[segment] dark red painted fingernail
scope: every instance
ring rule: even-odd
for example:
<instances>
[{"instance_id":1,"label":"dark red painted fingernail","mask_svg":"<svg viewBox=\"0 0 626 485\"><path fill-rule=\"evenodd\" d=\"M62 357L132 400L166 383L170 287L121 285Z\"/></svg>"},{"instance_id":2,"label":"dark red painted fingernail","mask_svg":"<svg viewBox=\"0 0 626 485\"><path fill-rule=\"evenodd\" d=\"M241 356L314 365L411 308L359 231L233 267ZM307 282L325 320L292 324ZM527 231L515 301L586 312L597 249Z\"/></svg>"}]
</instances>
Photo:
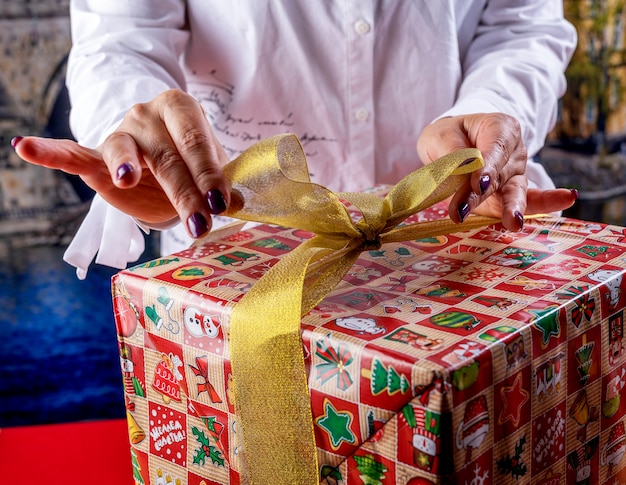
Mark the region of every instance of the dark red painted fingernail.
<instances>
[{"instance_id":1,"label":"dark red painted fingernail","mask_svg":"<svg viewBox=\"0 0 626 485\"><path fill-rule=\"evenodd\" d=\"M519 227L519 231L521 231L523 229L524 225L524 218L520 211L515 211L514 216L518 223Z\"/></svg>"},{"instance_id":2,"label":"dark red painted fingernail","mask_svg":"<svg viewBox=\"0 0 626 485\"><path fill-rule=\"evenodd\" d=\"M570 188L571 193L574 195L576 200L577 200L579 196L579 192L576 188L572 188L571 190Z\"/></svg>"},{"instance_id":3,"label":"dark red painted fingernail","mask_svg":"<svg viewBox=\"0 0 626 485\"><path fill-rule=\"evenodd\" d=\"M207 192L206 198L210 209L211 214L220 214L226 210L226 202L220 190L216 189L212 189Z\"/></svg>"},{"instance_id":4,"label":"dark red painted fingernail","mask_svg":"<svg viewBox=\"0 0 626 485\"><path fill-rule=\"evenodd\" d=\"M116 174L118 180L121 180L126 177L131 173L133 172L133 166L128 163L122 163L118 168Z\"/></svg>"},{"instance_id":5,"label":"dark red painted fingernail","mask_svg":"<svg viewBox=\"0 0 626 485\"><path fill-rule=\"evenodd\" d=\"M488 189L489 188L491 183L491 179L489 175L484 175L480 177L479 184L481 195L485 194L485 193Z\"/></svg>"},{"instance_id":6,"label":"dark red painted fingernail","mask_svg":"<svg viewBox=\"0 0 626 485\"><path fill-rule=\"evenodd\" d=\"M204 234L208 231L208 226L207 222L205 218L202 214L196 212L191 214L187 220L187 224L190 233L194 238L198 238Z\"/></svg>"},{"instance_id":7,"label":"dark red painted fingernail","mask_svg":"<svg viewBox=\"0 0 626 485\"><path fill-rule=\"evenodd\" d=\"M469 205L465 202L464 202L459 206L458 210L458 214L461 220L462 223L468 215L470 211L470 209Z\"/></svg>"},{"instance_id":8,"label":"dark red painted fingernail","mask_svg":"<svg viewBox=\"0 0 626 485\"><path fill-rule=\"evenodd\" d=\"M18 144L24 137L22 136L17 136L13 138L12 138L11 142L11 146L15 149Z\"/></svg>"}]
</instances>

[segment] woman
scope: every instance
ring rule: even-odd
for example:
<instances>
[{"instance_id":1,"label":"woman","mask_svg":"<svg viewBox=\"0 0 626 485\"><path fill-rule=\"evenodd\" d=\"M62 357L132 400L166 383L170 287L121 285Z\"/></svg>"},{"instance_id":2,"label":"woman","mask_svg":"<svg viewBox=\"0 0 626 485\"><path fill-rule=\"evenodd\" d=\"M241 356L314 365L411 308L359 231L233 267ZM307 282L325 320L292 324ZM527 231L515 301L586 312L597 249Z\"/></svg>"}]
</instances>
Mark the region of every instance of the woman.
<instances>
[{"instance_id":1,"label":"woman","mask_svg":"<svg viewBox=\"0 0 626 485\"><path fill-rule=\"evenodd\" d=\"M523 227L523 213L560 211L575 203L576 192L556 190L542 167L531 160L556 120L556 102L565 90L564 70L576 45L576 32L564 18L560 0L343 1L241 0L237 2L165 0L161 2L116 0L104 3L87 0L73 0L71 6L73 44L67 78L72 105L71 126L79 144L68 141L17 137L13 143L19 155L27 161L78 174L99 193L82 227L65 256L83 275L98 249L98 262L121 268L143 251L143 239L137 227L161 229L180 226L163 237L166 253L183 246L211 229L213 216L226 210L231 193L219 167L256 141L277 133L292 132L299 136L307 155L312 179L336 191L361 190L379 183L394 183L409 172L461 147L479 148L487 164L449 202L450 215L457 223L473 212L501 217L505 228L516 232Z\"/></svg>"}]
</instances>

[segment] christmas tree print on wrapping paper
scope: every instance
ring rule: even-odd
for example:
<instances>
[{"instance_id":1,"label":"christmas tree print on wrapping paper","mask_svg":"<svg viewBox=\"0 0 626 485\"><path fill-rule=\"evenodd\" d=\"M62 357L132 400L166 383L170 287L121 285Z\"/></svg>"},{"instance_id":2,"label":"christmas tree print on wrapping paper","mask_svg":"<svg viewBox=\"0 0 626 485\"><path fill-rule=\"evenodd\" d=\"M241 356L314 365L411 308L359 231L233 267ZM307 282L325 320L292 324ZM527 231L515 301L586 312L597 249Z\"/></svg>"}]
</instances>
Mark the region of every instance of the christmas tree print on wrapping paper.
<instances>
[{"instance_id":1,"label":"christmas tree print on wrapping paper","mask_svg":"<svg viewBox=\"0 0 626 485\"><path fill-rule=\"evenodd\" d=\"M360 477L364 485L382 485L385 478L385 474L388 470L383 464L376 461L373 456L369 454L365 456L353 456L357 464L357 470L361 473Z\"/></svg>"},{"instance_id":2,"label":"christmas tree print on wrapping paper","mask_svg":"<svg viewBox=\"0 0 626 485\"><path fill-rule=\"evenodd\" d=\"M133 478L136 485L144 485L145 482L141 473L142 469L137 456L135 449L131 447L130 452L131 450L131 460L133 472Z\"/></svg>"},{"instance_id":3,"label":"christmas tree print on wrapping paper","mask_svg":"<svg viewBox=\"0 0 626 485\"><path fill-rule=\"evenodd\" d=\"M386 391L390 396L400 391L403 395L410 390L410 384L406 376L400 374L390 365L386 367L382 361L374 356L371 369L362 369L362 376L370 379L371 383L370 386L372 395L376 396Z\"/></svg>"}]
</instances>

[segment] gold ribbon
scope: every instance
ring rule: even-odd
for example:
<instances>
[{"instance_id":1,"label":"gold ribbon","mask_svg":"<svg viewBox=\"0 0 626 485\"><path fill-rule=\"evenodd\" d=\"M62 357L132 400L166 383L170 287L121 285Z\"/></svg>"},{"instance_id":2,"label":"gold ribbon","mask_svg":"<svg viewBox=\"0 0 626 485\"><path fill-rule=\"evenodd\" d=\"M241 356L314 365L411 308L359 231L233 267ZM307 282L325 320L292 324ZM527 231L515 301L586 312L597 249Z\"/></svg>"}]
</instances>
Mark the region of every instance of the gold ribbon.
<instances>
[{"instance_id":1,"label":"gold ribbon","mask_svg":"<svg viewBox=\"0 0 626 485\"><path fill-rule=\"evenodd\" d=\"M306 230L317 234L283 257L234 307L230 319L230 353L235 392L235 403L242 425L247 472L251 484L311 485L319 483L317 454L300 330L300 319L326 296L343 277L363 250L378 249L382 244L434 236L492 224L496 219L472 216L460 225L448 219L407 225L400 225L406 218L450 196L466 181L469 174L484 165L479 150L463 149L442 158L412 173L400 181L384 199L368 193L335 193L310 181L305 156L298 140L294 135L278 135L256 144L226 166L224 170L232 185L232 202L227 214L238 219L267 223ZM361 210L363 218L355 224L340 198Z\"/></svg>"}]
</instances>

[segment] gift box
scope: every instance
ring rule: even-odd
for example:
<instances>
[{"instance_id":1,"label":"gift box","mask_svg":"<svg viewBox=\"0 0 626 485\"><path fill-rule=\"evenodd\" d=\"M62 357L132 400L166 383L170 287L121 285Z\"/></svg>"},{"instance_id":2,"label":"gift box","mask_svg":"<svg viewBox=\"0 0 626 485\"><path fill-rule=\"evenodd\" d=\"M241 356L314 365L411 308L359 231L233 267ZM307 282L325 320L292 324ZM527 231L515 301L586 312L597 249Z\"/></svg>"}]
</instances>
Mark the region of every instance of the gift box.
<instances>
[{"instance_id":1,"label":"gift box","mask_svg":"<svg viewBox=\"0 0 626 485\"><path fill-rule=\"evenodd\" d=\"M229 228L182 252L122 271L113 278L113 297L125 391L134 480L141 484L243 484L260 469L273 470L277 480L257 478L255 483L293 483L278 458L292 450L296 469L314 466L315 482L330 484L538 483L617 483L626 480L623 386L626 381L623 314L626 301L624 285L626 234L625 228L562 218L540 217L528 220L520 233L506 232L499 223L464 226L464 231L433 235L434 231L390 243L373 244L369 235L344 274L324 277L345 259L345 244L324 243L323 255L313 261L314 270L303 277L303 288L324 288L303 297L280 269L273 285L262 284L295 254L318 238L308 228L271 224ZM270 360L292 344L274 334L256 351L254 346L282 314L284 295L294 291L303 304L293 360ZM426 207L403 219L401 227L441 220L446 208L429 200ZM354 208L360 197L352 195L342 202L351 219L373 218L366 210ZM247 377L237 346L248 337L252 343L242 351L254 366ZM306 426L293 418L290 408L303 407ZM256 305L246 306L250 296L261 287L263 295ZM253 310L243 326L239 324L240 308ZM297 386L300 362L305 391ZM297 445L282 442L291 432ZM370 191L378 196L390 189L382 188ZM340 252L339 260L327 254Z\"/></svg>"}]
</instances>

